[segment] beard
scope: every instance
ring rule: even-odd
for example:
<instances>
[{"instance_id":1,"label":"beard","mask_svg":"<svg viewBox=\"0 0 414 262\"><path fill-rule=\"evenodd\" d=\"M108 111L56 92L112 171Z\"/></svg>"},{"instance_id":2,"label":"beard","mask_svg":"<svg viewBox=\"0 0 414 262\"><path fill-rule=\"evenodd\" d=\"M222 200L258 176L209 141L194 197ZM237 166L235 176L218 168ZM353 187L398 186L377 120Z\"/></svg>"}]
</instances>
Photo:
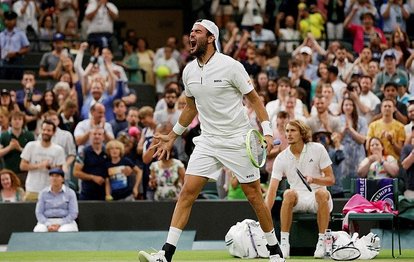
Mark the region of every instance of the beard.
<instances>
[{"instance_id":1,"label":"beard","mask_svg":"<svg viewBox=\"0 0 414 262\"><path fill-rule=\"evenodd\" d=\"M190 54L192 55L199 59L205 55L207 51L207 39L203 40L199 40L197 43L197 48Z\"/></svg>"},{"instance_id":2,"label":"beard","mask_svg":"<svg viewBox=\"0 0 414 262\"><path fill-rule=\"evenodd\" d=\"M173 109L175 107L175 103L167 103L168 110L169 109Z\"/></svg>"},{"instance_id":3,"label":"beard","mask_svg":"<svg viewBox=\"0 0 414 262\"><path fill-rule=\"evenodd\" d=\"M45 142L50 142L52 137L53 136L50 136L46 134L42 134L42 140Z\"/></svg>"}]
</instances>

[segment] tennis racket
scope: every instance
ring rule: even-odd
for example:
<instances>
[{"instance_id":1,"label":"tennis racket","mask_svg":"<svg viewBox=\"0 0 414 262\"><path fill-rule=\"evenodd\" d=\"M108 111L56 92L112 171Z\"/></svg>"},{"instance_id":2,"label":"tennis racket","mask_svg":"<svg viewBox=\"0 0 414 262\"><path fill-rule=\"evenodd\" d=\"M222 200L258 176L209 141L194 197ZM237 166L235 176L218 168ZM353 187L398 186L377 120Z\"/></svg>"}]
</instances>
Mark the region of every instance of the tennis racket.
<instances>
[{"instance_id":1,"label":"tennis racket","mask_svg":"<svg viewBox=\"0 0 414 262\"><path fill-rule=\"evenodd\" d=\"M359 249L354 246L354 244L358 236L358 233L354 233L349 243L348 244L341 247L336 248L332 253L331 256L332 259L338 261L349 261L357 259L361 256L361 253Z\"/></svg>"},{"instance_id":2,"label":"tennis racket","mask_svg":"<svg viewBox=\"0 0 414 262\"><path fill-rule=\"evenodd\" d=\"M263 167L266 161L266 155L267 157L266 148L267 146L266 141L263 135L258 131L254 129L252 129L248 131L246 138L246 148L248 156L251 162L254 166L258 168Z\"/></svg>"},{"instance_id":3,"label":"tennis racket","mask_svg":"<svg viewBox=\"0 0 414 262\"><path fill-rule=\"evenodd\" d=\"M298 168L296 168L296 172L304 184L311 193L312 191L312 189L306 179Z\"/></svg>"}]
</instances>

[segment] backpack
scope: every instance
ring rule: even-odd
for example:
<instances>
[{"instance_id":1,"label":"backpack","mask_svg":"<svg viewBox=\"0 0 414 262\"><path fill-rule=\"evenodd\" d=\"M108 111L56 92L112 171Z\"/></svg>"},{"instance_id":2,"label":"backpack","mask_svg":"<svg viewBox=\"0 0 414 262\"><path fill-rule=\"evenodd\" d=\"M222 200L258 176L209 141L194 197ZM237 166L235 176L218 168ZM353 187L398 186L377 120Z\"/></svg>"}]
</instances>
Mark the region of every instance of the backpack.
<instances>
[{"instance_id":1,"label":"backpack","mask_svg":"<svg viewBox=\"0 0 414 262\"><path fill-rule=\"evenodd\" d=\"M267 241L261 228L259 223L250 219L246 219L241 222L237 222L237 224L232 226L226 234L225 239L226 246L230 254L236 257L243 258L269 258L269 252L267 248Z\"/></svg>"}]
</instances>

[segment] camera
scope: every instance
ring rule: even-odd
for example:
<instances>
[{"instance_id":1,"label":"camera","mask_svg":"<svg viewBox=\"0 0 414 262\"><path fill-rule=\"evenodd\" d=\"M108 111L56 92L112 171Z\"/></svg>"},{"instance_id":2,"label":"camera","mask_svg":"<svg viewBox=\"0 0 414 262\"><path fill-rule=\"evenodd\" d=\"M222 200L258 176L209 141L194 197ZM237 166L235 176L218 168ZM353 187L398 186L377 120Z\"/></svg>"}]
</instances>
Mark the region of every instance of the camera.
<instances>
[{"instance_id":1,"label":"camera","mask_svg":"<svg viewBox=\"0 0 414 262\"><path fill-rule=\"evenodd\" d=\"M33 93L33 91L29 88L27 89L26 90L27 99L30 103L32 101Z\"/></svg>"},{"instance_id":2,"label":"camera","mask_svg":"<svg viewBox=\"0 0 414 262\"><path fill-rule=\"evenodd\" d=\"M353 92L351 91L354 91L354 86L352 85L347 85L347 89L346 87L347 91Z\"/></svg>"}]
</instances>

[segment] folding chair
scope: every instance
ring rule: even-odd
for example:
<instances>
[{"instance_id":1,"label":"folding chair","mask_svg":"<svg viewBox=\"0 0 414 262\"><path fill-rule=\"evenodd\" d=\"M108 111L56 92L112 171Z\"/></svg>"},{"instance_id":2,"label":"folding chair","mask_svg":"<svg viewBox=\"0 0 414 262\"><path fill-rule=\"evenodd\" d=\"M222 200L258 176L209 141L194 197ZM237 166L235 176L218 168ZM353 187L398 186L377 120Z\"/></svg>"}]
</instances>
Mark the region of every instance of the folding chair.
<instances>
[{"instance_id":1,"label":"folding chair","mask_svg":"<svg viewBox=\"0 0 414 262\"><path fill-rule=\"evenodd\" d=\"M354 232L352 222L355 221L390 221L392 228L391 227L392 237L392 254L393 258L396 258L394 251L394 234L397 230L398 237L399 255L401 255L401 247L399 226L398 215L390 213L350 213L348 218L349 220L349 230L351 234ZM352 179L351 187L351 191L352 195L357 194L357 185L366 185L366 187L373 186L377 185L376 180L370 180L358 178L356 179ZM394 210L398 210L398 179L394 178L391 185L392 187L394 207L393 208ZM367 197L363 195L365 198Z\"/></svg>"}]
</instances>

